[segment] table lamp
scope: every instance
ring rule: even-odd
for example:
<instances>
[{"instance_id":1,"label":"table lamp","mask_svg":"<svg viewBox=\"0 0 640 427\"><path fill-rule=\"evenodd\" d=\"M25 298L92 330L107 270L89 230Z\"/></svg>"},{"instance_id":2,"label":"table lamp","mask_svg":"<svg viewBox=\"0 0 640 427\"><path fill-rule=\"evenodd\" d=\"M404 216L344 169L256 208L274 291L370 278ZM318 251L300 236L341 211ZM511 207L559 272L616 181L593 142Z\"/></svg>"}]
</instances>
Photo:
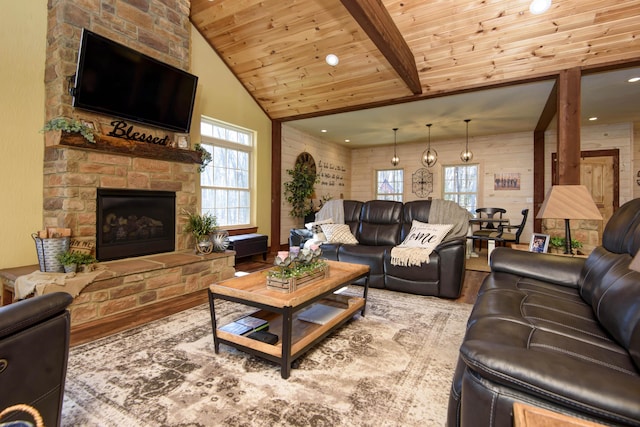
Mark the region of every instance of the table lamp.
<instances>
[{"instance_id":1,"label":"table lamp","mask_svg":"<svg viewBox=\"0 0 640 427\"><path fill-rule=\"evenodd\" d=\"M593 200L592 196L586 187L582 185L554 185L548 192L536 218L541 219L565 219L565 254L573 254L571 246L571 237L569 220L573 219L592 220L603 220L602 216Z\"/></svg>"}]
</instances>

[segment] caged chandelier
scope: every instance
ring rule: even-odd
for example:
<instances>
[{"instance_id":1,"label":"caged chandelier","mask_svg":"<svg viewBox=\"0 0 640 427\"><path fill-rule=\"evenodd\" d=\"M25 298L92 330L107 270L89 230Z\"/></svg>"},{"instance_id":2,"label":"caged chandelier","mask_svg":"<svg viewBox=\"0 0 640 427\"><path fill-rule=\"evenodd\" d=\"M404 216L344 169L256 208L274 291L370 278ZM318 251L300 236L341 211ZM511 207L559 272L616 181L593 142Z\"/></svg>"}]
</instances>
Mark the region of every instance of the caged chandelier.
<instances>
[{"instance_id":1,"label":"caged chandelier","mask_svg":"<svg viewBox=\"0 0 640 427\"><path fill-rule=\"evenodd\" d=\"M398 165L400 160L396 153L396 148L397 144L396 140L396 136L398 128L393 128L394 134L394 154L391 160L391 164L394 166L396 166Z\"/></svg>"},{"instance_id":2,"label":"caged chandelier","mask_svg":"<svg viewBox=\"0 0 640 427\"><path fill-rule=\"evenodd\" d=\"M426 124L429 130L428 135L428 144L427 148L422 155L421 162L425 167L430 167L434 166L437 162L437 152L431 149L430 131L432 124Z\"/></svg>"},{"instance_id":3,"label":"caged chandelier","mask_svg":"<svg viewBox=\"0 0 640 427\"><path fill-rule=\"evenodd\" d=\"M465 150L460 154L460 158L463 162L467 163L473 159L473 154L469 149L469 133L468 129L469 123L472 119L465 119L466 125L466 141Z\"/></svg>"}]
</instances>

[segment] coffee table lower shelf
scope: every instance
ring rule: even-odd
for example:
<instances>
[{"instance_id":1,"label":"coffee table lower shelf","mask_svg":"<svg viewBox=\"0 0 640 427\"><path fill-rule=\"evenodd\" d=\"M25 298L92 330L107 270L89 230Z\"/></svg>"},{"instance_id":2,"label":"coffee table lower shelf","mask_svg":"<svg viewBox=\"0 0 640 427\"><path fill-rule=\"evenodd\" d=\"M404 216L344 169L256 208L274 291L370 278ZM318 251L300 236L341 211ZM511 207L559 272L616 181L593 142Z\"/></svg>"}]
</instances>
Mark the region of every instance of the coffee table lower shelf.
<instances>
[{"instance_id":1,"label":"coffee table lower shelf","mask_svg":"<svg viewBox=\"0 0 640 427\"><path fill-rule=\"evenodd\" d=\"M212 323L215 354L219 353L219 347L221 343L281 365L281 375L285 380L290 376L292 364L300 357L353 317L358 311L364 317L368 288L368 267L366 273L359 276L355 279L365 278L362 296L338 294L334 292L352 281L333 286L313 297L292 305L279 306L267 304L253 300L249 294L243 297L236 294L230 295L223 289L217 288L224 293L216 292L216 286L211 286L209 290L209 299ZM269 324L269 332L278 335L278 342L273 345L222 330L217 325L215 309L215 302L216 298L258 308L260 310L250 315L267 320ZM344 309L322 325L297 319L300 312L315 303L320 303Z\"/></svg>"}]
</instances>

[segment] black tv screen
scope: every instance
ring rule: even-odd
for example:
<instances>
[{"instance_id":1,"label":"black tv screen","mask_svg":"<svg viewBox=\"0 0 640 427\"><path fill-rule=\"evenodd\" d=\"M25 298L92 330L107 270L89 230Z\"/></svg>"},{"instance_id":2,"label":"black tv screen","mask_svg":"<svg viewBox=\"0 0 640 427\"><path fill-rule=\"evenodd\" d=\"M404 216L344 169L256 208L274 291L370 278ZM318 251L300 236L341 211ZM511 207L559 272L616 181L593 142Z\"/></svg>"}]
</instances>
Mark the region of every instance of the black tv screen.
<instances>
[{"instance_id":1,"label":"black tv screen","mask_svg":"<svg viewBox=\"0 0 640 427\"><path fill-rule=\"evenodd\" d=\"M83 28L80 46L72 105L78 108L113 116L174 131L188 133L190 128L197 83L197 77Z\"/></svg>"}]
</instances>

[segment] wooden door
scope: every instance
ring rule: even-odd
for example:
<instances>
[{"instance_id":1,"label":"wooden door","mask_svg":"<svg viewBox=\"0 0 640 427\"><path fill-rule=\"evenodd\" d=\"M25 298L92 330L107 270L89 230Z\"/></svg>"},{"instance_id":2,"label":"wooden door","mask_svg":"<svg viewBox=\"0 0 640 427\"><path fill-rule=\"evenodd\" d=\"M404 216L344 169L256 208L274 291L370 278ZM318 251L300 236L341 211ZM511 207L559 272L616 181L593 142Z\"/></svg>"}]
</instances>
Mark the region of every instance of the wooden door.
<instances>
[{"instance_id":1,"label":"wooden door","mask_svg":"<svg viewBox=\"0 0 640 427\"><path fill-rule=\"evenodd\" d=\"M619 149L613 149L611 150L599 150L581 151L581 184L586 186L589 190L599 210L603 216L603 220L601 223L600 234L610 218L619 206ZM553 185L557 184L557 153L552 153L552 169Z\"/></svg>"}]
</instances>

